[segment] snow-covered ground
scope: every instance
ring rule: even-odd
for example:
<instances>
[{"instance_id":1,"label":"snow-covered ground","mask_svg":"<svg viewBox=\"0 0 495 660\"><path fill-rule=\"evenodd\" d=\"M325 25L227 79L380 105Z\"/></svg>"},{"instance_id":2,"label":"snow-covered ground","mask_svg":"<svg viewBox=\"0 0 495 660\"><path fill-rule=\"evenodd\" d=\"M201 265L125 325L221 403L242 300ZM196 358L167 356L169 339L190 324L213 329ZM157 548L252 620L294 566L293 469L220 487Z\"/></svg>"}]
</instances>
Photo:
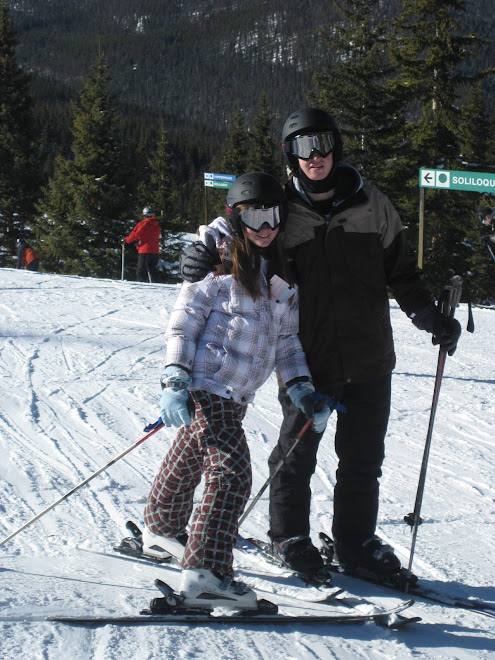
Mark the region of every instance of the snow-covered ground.
<instances>
[{"instance_id":1,"label":"snow-covered ground","mask_svg":"<svg viewBox=\"0 0 495 660\"><path fill-rule=\"evenodd\" d=\"M175 432L164 428L0 548L0 658L5 659L183 659L365 659L453 658L478 660L495 657L495 619L418 599L408 613L422 617L422 621L401 631L386 630L374 624L277 627L257 624L210 627L166 626L78 628L44 621L47 615L97 613L133 614L159 594L152 582L159 577L176 587L179 568L162 568L104 555L127 533L124 525L129 518L142 524L142 511L151 482ZM0 541L143 436L143 426L158 419L159 380L164 352L164 330L179 287L73 277L0 269ZM434 431L419 532L413 567L426 584L448 592L495 601L495 373L493 355L495 309L474 309L475 334L464 332L455 355L447 359ZM391 306L398 361L393 381L393 401L381 489L379 534L393 545L407 566L412 534L402 518L413 509L428 424L438 352L427 334L417 331L392 300ZM267 458L276 441L281 417L273 376L250 404L245 424L254 467L254 494L267 479ZM315 589L299 588L291 577L261 561L237 554L239 576L279 604L281 613L348 611L342 606L308 603L297 606L279 594L315 595ZM318 468L313 481L312 531L315 542L319 531L331 529L332 493L336 470L331 421L320 448ZM242 534L264 536L267 529L267 496L266 492L242 526ZM382 606L398 603L403 596L362 583L358 594ZM464 328L468 318L465 304L456 313Z\"/></svg>"}]
</instances>

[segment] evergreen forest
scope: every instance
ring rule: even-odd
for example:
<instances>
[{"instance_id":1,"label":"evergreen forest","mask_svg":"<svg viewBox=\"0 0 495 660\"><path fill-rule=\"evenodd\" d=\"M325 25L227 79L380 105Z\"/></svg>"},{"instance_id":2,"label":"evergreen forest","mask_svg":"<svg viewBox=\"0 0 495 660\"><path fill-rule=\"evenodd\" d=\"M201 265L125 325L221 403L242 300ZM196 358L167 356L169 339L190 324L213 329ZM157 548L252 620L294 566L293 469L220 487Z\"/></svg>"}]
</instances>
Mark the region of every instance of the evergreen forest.
<instances>
[{"instance_id":1,"label":"evergreen forest","mask_svg":"<svg viewBox=\"0 0 495 660\"><path fill-rule=\"evenodd\" d=\"M477 191L427 189L424 198L424 229L419 222L419 167L495 174L495 48L492 0L328 0L321 2L282 0L215 0L167 2L152 0L0 0L0 267L16 266L16 239L22 236L40 252L42 271L111 278L121 277L121 242L140 218L143 207L151 204L162 229L162 262L176 265L180 244L174 238L223 213L225 190L204 187L204 172L239 174L252 170L269 171L285 183L287 174L279 143L284 119L297 108L313 104L330 112L337 120L344 136L344 158L359 169L365 180L386 192L399 212L414 251L421 241L421 266L436 295L454 273L465 278L464 296L479 304L495 303L495 260L480 239L487 231L477 215L481 207L495 208L495 188ZM126 279L134 279L135 251L128 248ZM174 281L176 268L162 271L163 281Z\"/></svg>"}]
</instances>

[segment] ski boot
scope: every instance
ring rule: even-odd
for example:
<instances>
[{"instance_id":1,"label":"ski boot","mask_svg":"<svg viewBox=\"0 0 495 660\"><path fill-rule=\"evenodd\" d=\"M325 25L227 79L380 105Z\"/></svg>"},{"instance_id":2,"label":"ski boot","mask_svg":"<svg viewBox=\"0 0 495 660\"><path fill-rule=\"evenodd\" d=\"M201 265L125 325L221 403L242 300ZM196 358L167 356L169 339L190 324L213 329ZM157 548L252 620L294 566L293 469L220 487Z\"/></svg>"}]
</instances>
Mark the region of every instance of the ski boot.
<instances>
[{"instance_id":1,"label":"ski boot","mask_svg":"<svg viewBox=\"0 0 495 660\"><path fill-rule=\"evenodd\" d=\"M342 543L337 540L332 541L324 535L320 535L325 547L332 546L333 560L342 572L369 580L378 583L388 584L404 590L407 585L414 586L418 580L417 576L402 568L400 561L390 545L384 543L378 536L374 535L359 545Z\"/></svg>"},{"instance_id":2,"label":"ski boot","mask_svg":"<svg viewBox=\"0 0 495 660\"><path fill-rule=\"evenodd\" d=\"M165 537L155 534L145 527L142 536L143 554L161 561L170 561L171 557L181 563L184 555L185 547L189 536L185 533L175 537Z\"/></svg>"},{"instance_id":3,"label":"ski boot","mask_svg":"<svg viewBox=\"0 0 495 660\"><path fill-rule=\"evenodd\" d=\"M278 610L277 605L263 599L258 600L255 592L243 583L234 581L231 577L224 577L218 576L208 569L183 569L179 594L161 580L156 580L155 584L162 593L164 597L152 599L149 610L144 610L143 613L150 614L207 614L217 607L241 611L245 614L253 614L264 613L275 614Z\"/></svg>"},{"instance_id":4,"label":"ski boot","mask_svg":"<svg viewBox=\"0 0 495 660\"><path fill-rule=\"evenodd\" d=\"M272 551L274 556L284 565L295 572L302 577L306 576L311 583L320 583L329 586L333 583L329 570L325 566L324 559L318 550L313 544L310 536L297 536L278 542L272 540Z\"/></svg>"}]
</instances>

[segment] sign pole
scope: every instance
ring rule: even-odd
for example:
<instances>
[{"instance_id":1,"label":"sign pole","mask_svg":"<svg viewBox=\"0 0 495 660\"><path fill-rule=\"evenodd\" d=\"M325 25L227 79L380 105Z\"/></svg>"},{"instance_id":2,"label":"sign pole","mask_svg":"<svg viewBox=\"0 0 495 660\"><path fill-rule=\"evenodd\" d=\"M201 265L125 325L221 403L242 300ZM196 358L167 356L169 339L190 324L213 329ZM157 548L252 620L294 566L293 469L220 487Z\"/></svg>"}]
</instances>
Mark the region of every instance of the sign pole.
<instances>
[{"instance_id":1,"label":"sign pole","mask_svg":"<svg viewBox=\"0 0 495 660\"><path fill-rule=\"evenodd\" d=\"M204 172L204 196L205 218L205 225L209 224L208 223L207 204L207 188L214 188L229 189L236 178L236 175L230 174L224 174L212 173Z\"/></svg>"},{"instance_id":2,"label":"sign pole","mask_svg":"<svg viewBox=\"0 0 495 660\"><path fill-rule=\"evenodd\" d=\"M420 188L419 216L419 223L418 246L418 266L421 270L423 267L423 260L424 238L424 222L425 200L425 188Z\"/></svg>"},{"instance_id":3,"label":"sign pole","mask_svg":"<svg viewBox=\"0 0 495 660\"><path fill-rule=\"evenodd\" d=\"M204 200L205 218L205 225L209 224L208 223L207 204L207 192L206 194L207 189L205 185L204 190Z\"/></svg>"}]
</instances>

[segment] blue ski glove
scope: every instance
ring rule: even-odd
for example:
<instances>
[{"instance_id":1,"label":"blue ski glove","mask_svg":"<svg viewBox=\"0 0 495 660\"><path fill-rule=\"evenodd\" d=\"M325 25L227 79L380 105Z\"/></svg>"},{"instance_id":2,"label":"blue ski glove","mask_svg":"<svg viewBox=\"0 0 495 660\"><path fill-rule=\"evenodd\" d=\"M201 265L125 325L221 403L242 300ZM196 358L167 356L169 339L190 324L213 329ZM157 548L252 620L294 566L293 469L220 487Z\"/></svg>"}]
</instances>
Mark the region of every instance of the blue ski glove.
<instances>
[{"instance_id":1,"label":"blue ski glove","mask_svg":"<svg viewBox=\"0 0 495 660\"><path fill-rule=\"evenodd\" d=\"M316 392L314 386L309 382L300 382L291 386L287 389L287 393L293 403L305 414L308 419L312 419L312 427L315 432L319 433L323 433L326 427L328 419L332 411L328 405L328 397Z\"/></svg>"},{"instance_id":2,"label":"blue ski glove","mask_svg":"<svg viewBox=\"0 0 495 660\"><path fill-rule=\"evenodd\" d=\"M187 388L190 382L191 378L187 371L176 365L172 365L167 367L161 378L161 383L163 389L160 402L161 418L164 424L169 427L171 426L180 427L184 425L188 426L191 424L194 414L194 403Z\"/></svg>"},{"instance_id":3,"label":"blue ski glove","mask_svg":"<svg viewBox=\"0 0 495 660\"><path fill-rule=\"evenodd\" d=\"M441 319L439 313L438 308L433 304L424 308L412 318L412 322L418 329L427 331L433 335L432 340L433 345L440 345L440 350L448 352L449 357L455 353L461 333L461 328L460 324L455 318Z\"/></svg>"}]
</instances>

